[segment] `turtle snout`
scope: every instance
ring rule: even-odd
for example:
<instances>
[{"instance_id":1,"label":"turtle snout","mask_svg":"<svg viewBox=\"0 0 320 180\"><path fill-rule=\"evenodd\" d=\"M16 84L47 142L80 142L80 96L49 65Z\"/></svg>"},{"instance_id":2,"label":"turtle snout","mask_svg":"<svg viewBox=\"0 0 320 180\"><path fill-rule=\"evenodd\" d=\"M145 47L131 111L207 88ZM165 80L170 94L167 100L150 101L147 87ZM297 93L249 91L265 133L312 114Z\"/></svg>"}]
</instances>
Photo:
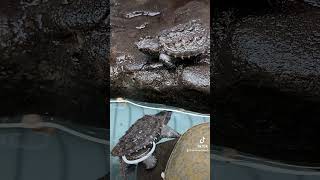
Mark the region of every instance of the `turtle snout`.
<instances>
[{"instance_id":1,"label":"turtle snout","mask_svg":"<svg viewBox=\"0 0 320 180\"><path fill-rule=\"evenodd\" d=\"M155 39L145 38L135 43L135 44L139 50L145 53L150 54L155 54L159 53L160 47L158 41Z\"/></svg>"}]
</instances>

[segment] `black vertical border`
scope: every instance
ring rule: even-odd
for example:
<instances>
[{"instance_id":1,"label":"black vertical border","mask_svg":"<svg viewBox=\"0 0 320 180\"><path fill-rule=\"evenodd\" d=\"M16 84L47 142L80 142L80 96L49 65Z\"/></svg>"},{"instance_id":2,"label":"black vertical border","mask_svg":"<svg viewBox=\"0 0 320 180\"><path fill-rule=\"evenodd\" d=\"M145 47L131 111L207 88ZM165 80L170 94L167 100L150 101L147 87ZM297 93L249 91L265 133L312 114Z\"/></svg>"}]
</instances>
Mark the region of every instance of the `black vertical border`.
<instances>
[{"instance_id":1,"label":"black vertical border","mask_svg":"<svg viewBox=\"0 0 320 180\"><path fill-rule=\"evenodd\" d=\"M211 109L210 114L210 137L212 134L212 122L213 118L212 118L214 106L213 97L213 88L212 84L214 81L212 74L213 74L213 56L213 33L212 28L213 22L212 24L213 10L213 2L210 1L210 34L210 105ZM212 144L212 136L210 139L210 144Z\"/></svg>"},{"instance_id":2,"label":"black vertical border","mask_svg":"<svg viewBox=\"0 0 320 180\"><path fill-rule=\"evenodd\" d=\"M104 121L106 124L106 126L108 134L106 134L106 140L110 142L110 59L111 39L111 34L110 15L110 7L111 9L110 1L112 0L108 0L107 22L107 26L106 24L108 34L107 51L108 56L106 58L106 71L105 75L108 77L104 78L108 81L106 82L105 99L105 114ZM111 175L110 169L111 171L110 162L110 143L107 145L106 146L106 151L105 149L106 155L106 163L109 164L109 169L107 170L108 174L103 178L106 179L110 179L110 173Z\"/></svg>"}]
</instances>

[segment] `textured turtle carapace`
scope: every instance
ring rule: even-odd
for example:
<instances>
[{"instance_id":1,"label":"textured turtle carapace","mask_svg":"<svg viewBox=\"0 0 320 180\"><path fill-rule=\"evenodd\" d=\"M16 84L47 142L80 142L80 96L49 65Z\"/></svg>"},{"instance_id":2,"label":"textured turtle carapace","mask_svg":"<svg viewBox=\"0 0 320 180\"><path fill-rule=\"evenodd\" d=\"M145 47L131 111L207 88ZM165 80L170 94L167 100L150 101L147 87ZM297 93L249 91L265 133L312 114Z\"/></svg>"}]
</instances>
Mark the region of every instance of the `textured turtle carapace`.
<instances>
[{"instance_id":1,"label":"textured turtle carapace","mask_svg":"<svg viewBox=\"0 0 320 180\"><path fill-rule=\"evenodd\" d=\"M123 155L129 160L133 160L138 159L144 156L150 152L153 146L153 143L157 143L161 138L173 137L172 138L178 137L181 135L166 125L171 117L172 112L162 111L157 114L153 115L146 115L136 121L126 132L120 139L116 146L112 150L111 154L114 156L118 156L120 160L121 169L121 173L124 177L126 174L126 168L127 164L123 160ZM156 158L152 155L143 161L148 169L155 167L156 163Z\"/></svg>"},{"instance_id":2,"label":"textured turtle carapace","mask_svg":"<svg viewBox=\"0 0 320 180\"><path fill-rule=\"evenodd\" d=\"M204 53L209 49L210 45L210 35L209 28L202 24L200 20L192 20L184 24L180 24L169 29L166 29L160 32L159 35L154 38L149 37L142 38L136 44L139 50L147 54L159 57L159 60L169 67L173 67L172 59L183 59L185 60L191 57L197 56Z\"/></svg>"}]
</instances>

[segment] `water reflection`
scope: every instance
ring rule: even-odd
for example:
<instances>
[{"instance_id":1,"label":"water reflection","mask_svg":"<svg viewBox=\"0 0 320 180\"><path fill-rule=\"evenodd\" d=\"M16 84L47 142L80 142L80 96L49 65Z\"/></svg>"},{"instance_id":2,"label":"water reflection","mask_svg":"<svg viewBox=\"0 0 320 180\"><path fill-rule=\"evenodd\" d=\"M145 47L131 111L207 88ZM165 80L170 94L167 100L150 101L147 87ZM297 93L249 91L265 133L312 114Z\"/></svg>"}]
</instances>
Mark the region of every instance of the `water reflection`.
<instances>
[{"instance_id":1,"label":"water reflection","mask_svg":"<svg viewBox=\"0 0 320 180\"><path fill-rule=\"evenodd\" d=\"M316 167L302 166L292 165L273 161L261 158L246 154L239 153L238 151L233 151L237 153L226 153L225 148L221 147L215 147L211 155L211 159L212 169L211 178L221 180L235 180L233 179L242 180L301 180L316 180L320 179L320 167Z\"/></svg>"},{"instance_id":2,"label":"water reflection","mask_svg":"<svg viewBox=\"0 0 320 180\"><path fill-rule=\"evenodd\" d=\"M0 159L1 179L14 179L21 180L25 179L40 180L46 179L47 180L72 180L76 179L79 180L97 179L108 174L109 168L107 133L110 133L105 129L82 126L77 124L64 122L52 117L43 117L41 122L30 124L21 121L24 116L16 116L14 117L6 117L0 118Z\"/></svg>"}]
</instances>

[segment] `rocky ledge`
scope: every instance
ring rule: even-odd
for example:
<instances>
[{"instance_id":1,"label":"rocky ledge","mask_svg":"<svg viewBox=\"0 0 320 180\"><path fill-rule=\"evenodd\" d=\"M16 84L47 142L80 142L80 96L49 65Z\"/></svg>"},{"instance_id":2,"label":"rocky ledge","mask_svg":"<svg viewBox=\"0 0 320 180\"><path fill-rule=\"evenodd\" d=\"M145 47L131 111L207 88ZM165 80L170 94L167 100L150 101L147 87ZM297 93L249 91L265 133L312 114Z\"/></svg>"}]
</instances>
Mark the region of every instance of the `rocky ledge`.
<instances>
[{"instance_id":1,"label":"rocky ledge","mask_svg":"<svg viewBox=\"0 0 320 180\"><path fill-rule=\"evenodd\" d=\"M112 30L111 35L110 77L111 93L111 97L123 97L141 101L166 104L194 111L204 112L208 113L210 110L209 102L210 92L210 60L209 56L204 58L199 62L193 63L184 63L178 64L177 68L173 70L167 68L157 60L139 51L135 44L141 37L157 35L161 30L167 29L181 23L185 23L193 19L199 19L209 27L210 15L209 1L204 0L200 1L172 1L168 0L164 1L128 1L120 0L111 5L111 26Z\"/></svg>"}]
</instances>

